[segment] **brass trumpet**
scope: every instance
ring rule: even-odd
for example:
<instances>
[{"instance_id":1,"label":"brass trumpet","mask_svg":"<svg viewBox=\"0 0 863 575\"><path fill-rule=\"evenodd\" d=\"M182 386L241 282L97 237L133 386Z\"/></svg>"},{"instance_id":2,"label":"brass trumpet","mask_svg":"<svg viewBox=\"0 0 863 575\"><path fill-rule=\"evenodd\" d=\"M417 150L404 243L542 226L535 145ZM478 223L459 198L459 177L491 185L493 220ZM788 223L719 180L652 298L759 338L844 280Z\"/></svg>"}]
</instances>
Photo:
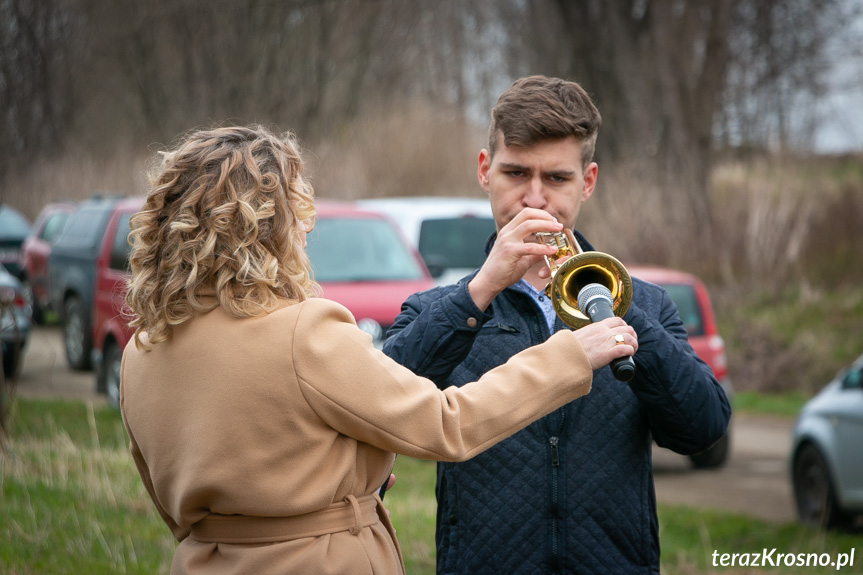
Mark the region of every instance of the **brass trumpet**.
<instances>
[{"instance_id":1,"label":"brass trumpet","mask_svg":"<svg viewBox=\"0 0 863 575\"><path fill-rule=\"evenodd\" d=\"M616 316L622 317L629 308L632 298L632 282L629 274L620 261L605 253L593 251L583 252L579 246L571 230L566 229L561 232L553 233L541 232L536 234L537 242L558 248L557 252L551 256L546 256L545 260L550 270L550 281L546 289L546 294L550 299L559 318L570 327L577 329L591 323L591 319L578 307L578 296L581 289L590 284L599 284L609 288L613 302L612 309ZM557 261L566 256L570 256L567 260L558 265Z\"/></svg>"}]
</instances>

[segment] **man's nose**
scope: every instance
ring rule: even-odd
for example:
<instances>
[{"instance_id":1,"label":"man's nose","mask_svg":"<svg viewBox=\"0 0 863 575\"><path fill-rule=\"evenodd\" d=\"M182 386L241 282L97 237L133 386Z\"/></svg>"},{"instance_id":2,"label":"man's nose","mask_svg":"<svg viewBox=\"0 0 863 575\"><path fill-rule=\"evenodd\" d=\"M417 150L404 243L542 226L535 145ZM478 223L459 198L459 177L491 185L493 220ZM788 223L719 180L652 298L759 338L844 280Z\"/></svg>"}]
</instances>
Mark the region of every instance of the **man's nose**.
<instances>
[{"instance_id":1,"label":"man's nose","mask_svg":"<svg viewBox=\"0 0 863 575\"><path fill-rule=\"evenodd\" d=\"M524 193L523 202L525 207L537 208L540 209L544 208L547 202L543 183L540 177L532 177L527 184L527 188Z\"/></svg>"}]
</instances>

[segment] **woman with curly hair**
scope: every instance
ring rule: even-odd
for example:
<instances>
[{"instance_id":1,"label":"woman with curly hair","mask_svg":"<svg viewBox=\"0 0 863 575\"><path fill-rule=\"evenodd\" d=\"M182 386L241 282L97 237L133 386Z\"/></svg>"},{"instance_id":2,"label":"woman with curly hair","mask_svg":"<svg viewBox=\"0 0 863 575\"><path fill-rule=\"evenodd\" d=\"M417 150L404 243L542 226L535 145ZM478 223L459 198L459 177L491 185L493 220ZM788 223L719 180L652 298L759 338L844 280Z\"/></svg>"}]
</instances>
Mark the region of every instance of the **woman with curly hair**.
<instances>
[{"instance_id":1,"label":"woman with curly hair","mask_svg":"<svg viewBox=\"0 0 863 575\"><path fill-rule=\"evenodd\" d=\"M433 460L466 460L547 413L590 391L593 370L620 356L633 354L637 345L633 331L617 317L573 332L563 332L521 353L472 384L443 391L380 353L343 306L318 297L304 246L314 218L313 188L303 179L303 163L294 137L255 126L194 131L163 155L143 209L132 218L131 278L126 302L134 315L135 336L123 352L121 406L133 457L153 504L178 541L171 573L237 573L396 574L405 572L395 533L376 489L389 477L396 453ZM551 249L526 241L522 256L535 260ZM550 217L523 234L561 229ZM625 338L624 345L615 345L618 334Z\"/></svg>"}]
</instances>

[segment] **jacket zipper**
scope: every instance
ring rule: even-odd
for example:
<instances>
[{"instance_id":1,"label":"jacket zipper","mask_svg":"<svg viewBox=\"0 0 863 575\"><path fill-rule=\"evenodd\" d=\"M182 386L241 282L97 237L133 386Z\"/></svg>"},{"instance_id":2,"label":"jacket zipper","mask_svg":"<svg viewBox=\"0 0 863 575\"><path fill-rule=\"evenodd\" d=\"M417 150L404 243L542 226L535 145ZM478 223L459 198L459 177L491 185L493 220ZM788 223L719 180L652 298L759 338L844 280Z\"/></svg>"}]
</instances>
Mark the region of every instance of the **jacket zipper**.
<instances>
[{"instance_id":1,"label":"jacket zipper","mask_svg":"<svg viewBox=\"0 0 863 575\"><path fill-rule=\"evenodd\" d=\"M558 521L559 490L558 479L558 470L560 462L559 455L559 444L560 440L559 436L551 436L549 440L551 451L552 477L551 526L552 567L553 572L557 572L559 562Z\"/></svg>"},{"instance_id":2,"label":"jacket zipper","mask_svg":"<svg viewBox=\"0 0 863 575\"><path fill-rule=\"evenodd\" d=\"M558 416L557 429L551 430L551 423L552 413L543 418L547 430L550 434L549 441L551 452L551 482L552 498L550 507L551 519L551 555L550 562L553 573L557 573L559 568L559 562L560 546L558 533L559 521L559 477L560 455L559 451L560 437L564 425L566 412L564 407L558 410L556 414ZM550 338L543 313L535 304L535 315L539 316L538 321L532 322L531 329L534 345Z\"/></svg>"},{"instance_id":3,"label":"jacket zipper","mask_svg":"<svg viewBox=\"0 0 863 575\"><path fill-rule=\"evenodd\" d=\"M549 436L549 444L551 449L552 481L552 497L550 509L551 515L551 549L552 553L551 560L552 573L557 573L560 565L559 559L560 547L558 533L559 517L559 477L560 455L559 451L560 437L565 423L566 407L558 409L559 419L556 431L551 429L549 418L551 414L545 416L543 420L548 433L557 433ZM534 304L534 314L539 316L539 321L532 322L530 331L533 340L532 344L535 345L550 337L542 311ZM555 327L559 325L560 319L555 319Z\"/></svg>"}]
</instances>

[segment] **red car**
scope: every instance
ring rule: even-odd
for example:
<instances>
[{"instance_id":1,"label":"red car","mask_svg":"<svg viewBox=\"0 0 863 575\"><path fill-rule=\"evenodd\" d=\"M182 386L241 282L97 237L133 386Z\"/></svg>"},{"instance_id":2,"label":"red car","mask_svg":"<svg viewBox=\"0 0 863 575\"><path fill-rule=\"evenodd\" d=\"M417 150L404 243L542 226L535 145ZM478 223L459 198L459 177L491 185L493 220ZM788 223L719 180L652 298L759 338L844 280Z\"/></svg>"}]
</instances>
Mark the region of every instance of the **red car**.
<instances>
[{"instance_id":1,"label":"red car","mask_svg":"<svg viewBox=\"0 0 863 575\"><path fill-rule=\"evenodd\" d=\"M128 259L131 247L127 240L130 229L130 217L141 209L145 198L129 198L116 203L109 218L97 258L93 299L93 360L95 369L97 392L107 394L109 403L115 406L119 405L120 364L123 350L133 332L128 326L128 311L124 303L126 281L129 276Z\"/></svg>"},{"instance_id":2,"label":"red car","mask_svg":"<svg viewBox=\"0 0 863 575\"><path fill-rule=\"evenodd\" d=\"M410 294L428 289L436 285L418 251L408 243L392 220L377 212L359 208L353 204L327 201L316 201L317 215L314 229L308 236L307 252L311 261L316 281L321 285L324 297L339 302L352 312L360 328L371 335L376 346L380 347L403 302Z\"/></svg>"},{"instance_id":3,"label":"red car","mask_svg":"<svg viewBox=\"0 0 863 575\"><path fill-rule=\"evenodd\" d=\"M711 369L730 400L732 392L727 370L727 364L724 341L717 330L712 306L706 286L695 276L685 272L664 268L644 266L627 266L627 271L632 276L664 287L677 307L679 315L688 333L688 341L696 353ZM713 468L721 466L727 458L729 446L729 437L727 432L720 441L704 452L689 457L696 467Z\"/></svg>"},{"instance_id":4,"label":"red car","mask_svg":"<svg viewBox=\"0 0 863 575\"><path fill-rule=\"evenodd\" d=\"M323 289L323 296L343 304L354 314L360 328L371 335L376 346L380 347L404 300L415 292L434 287L435 283L418 252L407 243L391 220L377 213L358 209L351 204L318 200L316 204L317 215L314 229L308 236L307 250L316 279ZM97 377L97 390L108 395L110 403L117 405L119 400L119 380L122 351L132 334L124 314L123 296L128 270L129 245L125 242L129 231L129 217L141 208L143 199L119 201L110 218L97 264L97 275L94 299L94 359Z\"/></svg>"},{"instance_id":5,"label":"red car","mask_svg":"<svg viewBox=\"0 0 863 575\"><path fill-rule=\"evenodd\" d=\"M43 312L50 308L50 301L48 263L53 243L63 229L70 214L75 211L76 205L71 202L57 202L46 205L39 214L29 234L22 245L22 261L23 269L22 278L26 295L30 301L32 310L32 317L36 323L41 323L43 319Z\"/></svg>"}]
</instances>

